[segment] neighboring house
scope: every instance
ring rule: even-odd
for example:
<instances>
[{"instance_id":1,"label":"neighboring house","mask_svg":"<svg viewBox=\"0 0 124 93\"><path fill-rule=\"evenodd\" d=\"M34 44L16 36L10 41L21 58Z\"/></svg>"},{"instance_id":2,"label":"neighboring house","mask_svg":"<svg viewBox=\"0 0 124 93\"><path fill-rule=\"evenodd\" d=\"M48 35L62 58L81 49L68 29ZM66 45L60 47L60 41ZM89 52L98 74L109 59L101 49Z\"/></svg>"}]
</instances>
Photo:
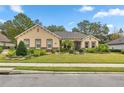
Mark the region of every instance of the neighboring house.
<instances>
[{"instance_id":1,"label":"neighboring house","mask_svg":"<svg viewBox=\"0 0 124 93\"><path fill-rule=\"evenodd\" d=\"M14 44L4 35L0 32L0 46L4 46L6 48L14 48L15 46L15 44Z\"/></svg>"},{"instance_id":2,"label":"neighboring house","mask_svg":"<svg viewBox=\"0 0 124 93\"><path fill-rule=\"evenodd\" d=\"M88 48L97 47L98 45L99 39L98 39L95 37L91 35L85 35L79 32L52 32L43 27L39 25L36 25L32 27L15 37L17 41L17 43L18 45L20 41L24 41L24 42L28 48L43 49L60 49L60 41L65 40L70 40L74 41L74 44L77 49L84 48Z\"/></svg>"},{"instance_id":3,"label":"neighboring house","mask_svg":"<svg viewBox=\"0 0 124 93\"><path fill-rule=\"evenodd\" d=\"M124 49L124 37L120 38L119 38L111 41L107 43L110 49Z\"/></svg>"}]
</instances>

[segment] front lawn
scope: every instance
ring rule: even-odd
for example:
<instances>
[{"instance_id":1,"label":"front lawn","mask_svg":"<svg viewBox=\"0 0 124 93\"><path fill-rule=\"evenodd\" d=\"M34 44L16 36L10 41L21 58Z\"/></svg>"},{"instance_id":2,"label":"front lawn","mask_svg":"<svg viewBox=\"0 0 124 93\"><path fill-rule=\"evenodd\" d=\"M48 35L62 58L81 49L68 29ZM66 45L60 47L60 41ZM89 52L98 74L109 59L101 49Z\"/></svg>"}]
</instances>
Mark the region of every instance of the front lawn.
<instances>
[{"instance_id":1,"label":"front lawn","mask_svg":"<svg viewBox=\"0 0 124 93\"><path fill-rule=\"evenodd\" d=\"M56 54L46 55L38 57L34 57L30 59L24 60L15 60L17 59L11 60L7 60L3 59L3 57L4 56L0 55L0 62L31 62L46 63L124 63L124 54L116 53L111 53L99 54L91 53L88 53L80 55L78 54L79 55L71 54Z\"/></svg>"},{"instance_id":2,"label":"front lawn","mask_svg":"<svg viewBox=\"0 0 124 93\"><path fill-rule=\"evenodd\" d=\"M124 68L123 67L119 67L113 68L115 67L111 68L113 67L23 67L19 66L21 67L15 67L16 70L30 70L43 71L55 71L62 72L60 71L65 72L124 72Z\"/></svg>"},{"instance_id":3,"label":"front lawn","mask_svg":"<svg viewBox=\"0 0 124 93\"><path fill-rule=\"evenodd\" d=\"M93 53L89 54L90 53L82 55L67 54L57 54L59 55L55 54L49 55L33 58L28 60L21 61L24 62L40 62L55 63L124 63L124 56L123 54L115 53L98 54Z\"/></svg>"}]
</instances>

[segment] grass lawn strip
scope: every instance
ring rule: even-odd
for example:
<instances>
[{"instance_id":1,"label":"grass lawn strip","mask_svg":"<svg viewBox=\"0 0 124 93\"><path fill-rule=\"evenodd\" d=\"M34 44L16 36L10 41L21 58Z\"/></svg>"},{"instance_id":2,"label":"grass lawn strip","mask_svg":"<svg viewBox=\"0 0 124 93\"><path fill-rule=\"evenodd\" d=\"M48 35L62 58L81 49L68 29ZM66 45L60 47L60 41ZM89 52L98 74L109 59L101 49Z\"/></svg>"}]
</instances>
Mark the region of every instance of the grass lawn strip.
<instances>
[{"instance_id":1,"label":"grass lawn strip","mask_svg":"<svg viewBox=\"0 0 124 93\"><path fill-rule=\"evenodd\" d=\"M32 66L30 67L22 66L18 66L14 68L17 70L28 70L43 71L51 71L66 72L124 72L124 67L36 67Z\"/></svg>"},{"instance_id":2,"label":"grass lawn strip","mask_svg":"<svg viewBox=\"0 0 124 93\"><path fill-rule=\"evenodd\" d=\"M13 59L15 60L8 59L10 60L4 59L2 55L0 55L0 62L7 63L15 62L16 64L16 62L19 63L19 62L22 63L107 63L105 64L110 63L120 64L119 63L123 64L124 62L124 54L114 53L99 54L95 53L88 53L80 55L68 54L54 54L37 57L34 57L30 59L23 60L19 60Z\"/></svg>"}]
</instances>

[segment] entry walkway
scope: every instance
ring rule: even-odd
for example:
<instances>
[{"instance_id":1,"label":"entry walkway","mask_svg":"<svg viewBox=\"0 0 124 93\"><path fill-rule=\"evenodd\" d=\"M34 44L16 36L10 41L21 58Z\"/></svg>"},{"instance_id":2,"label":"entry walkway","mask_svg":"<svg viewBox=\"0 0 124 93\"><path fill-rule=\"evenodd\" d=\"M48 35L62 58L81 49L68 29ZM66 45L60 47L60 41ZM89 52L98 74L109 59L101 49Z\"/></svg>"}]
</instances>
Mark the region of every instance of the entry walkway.
<instances>
[{"instance_id":1,"label":"entry walkway","mask_svg":"<svg viewBox=\"0 0 124 93\"><path fill-rule=\"evenodd\" d=\"M85 64L81 63L83 64L79 63L75 64L76 63L0 63L0 66L32 66L41 67L39 66L46 67L124 67L124 64Z\"/></svg>"}]
</instances>

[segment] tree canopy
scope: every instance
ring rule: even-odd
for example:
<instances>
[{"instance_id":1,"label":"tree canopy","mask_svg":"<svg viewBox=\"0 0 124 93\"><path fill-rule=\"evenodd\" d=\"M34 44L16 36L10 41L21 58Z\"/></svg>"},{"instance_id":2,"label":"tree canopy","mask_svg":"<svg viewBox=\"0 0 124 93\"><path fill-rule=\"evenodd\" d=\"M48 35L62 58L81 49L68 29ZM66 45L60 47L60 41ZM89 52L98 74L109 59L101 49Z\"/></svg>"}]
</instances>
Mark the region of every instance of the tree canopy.
<instances>
[{"instance_id":1,"label":"tree canopy","mask_svg":"<svg viewBox=\"0 0 124 93\"><path fill-rule=\"evenodd\" d=\"M74 32L78 31L83 33L87 35L93 35L100 39L101 41L101 43L103 43L107 42L108 38L107 36L109 32L109 29L106 24L102 24L99 22L89 22L88 20L84 20L80 22L76 25L78 26L72 29L73 33Z\"/></svg>"},{"instance_id":2,"label":"tree canopy","mask_svg":"<svg viewBox=\"0 0 124 93\"><path fill-rule=\"evenodd\" d=\"M4 34L13 42L15 42L15 38L13 38L27 29L33 26L34 24L34 23L29 17L22 13L19 13L19 14L15 16L13 20L9 20L5 22L2 24L0 24L0 30L1 28L3 32L4 30Z\"/></svg>"},{"instance_id":3,"label":"tree canopy","mask_svg":"<svg viewBox=\"0 0 124 93\"><path fill-rule=\"evenodd\" d=\"M75 26L73 29L72 27L72 32L79 32L79 31Z\"/></svg>"},{"instance_id":4,"label":"tree canopy","mask_svg":"<svg viewBox=\"0 0 124 93\"><path fill-rule=\"evenodd\" d=\"M61 26L51 25L46 28L52 32L59 31L65 31L67 30L63 27L65 26Z\"/></svg>"}]
</instances>

